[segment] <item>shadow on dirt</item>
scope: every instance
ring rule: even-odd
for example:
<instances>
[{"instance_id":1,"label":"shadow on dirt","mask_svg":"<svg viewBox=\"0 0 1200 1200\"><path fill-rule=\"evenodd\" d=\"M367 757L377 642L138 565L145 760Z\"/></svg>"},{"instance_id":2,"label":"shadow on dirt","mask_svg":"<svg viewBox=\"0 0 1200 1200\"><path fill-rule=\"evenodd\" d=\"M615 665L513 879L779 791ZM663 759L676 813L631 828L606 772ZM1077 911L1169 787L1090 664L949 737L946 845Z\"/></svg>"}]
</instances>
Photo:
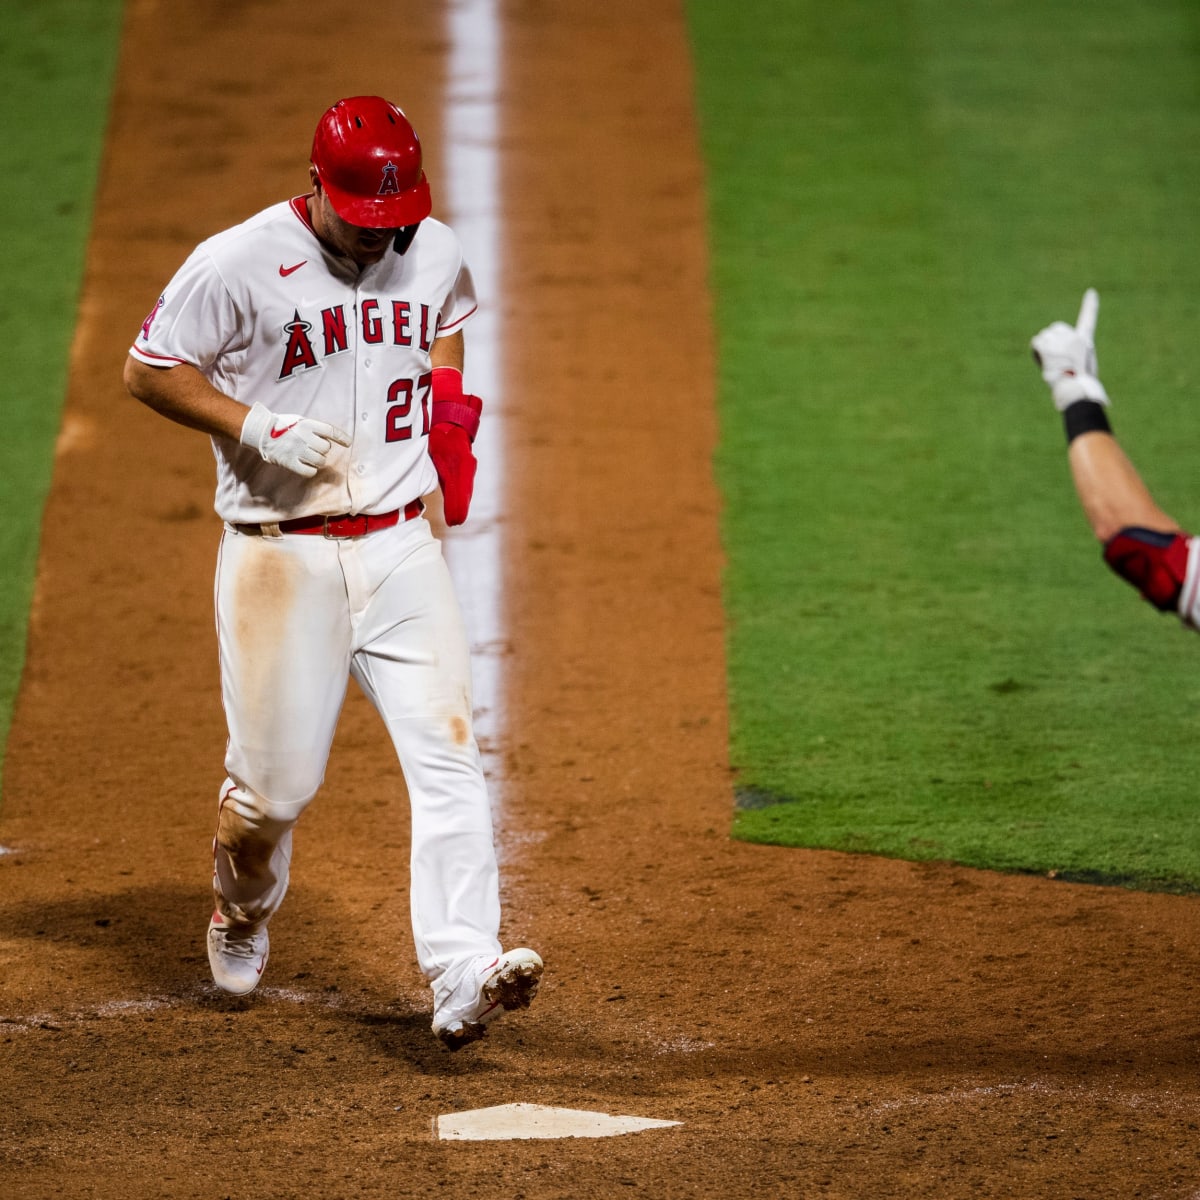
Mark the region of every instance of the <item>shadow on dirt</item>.
<instances>
[{"instance_id":1,"label":"shadow on dirt","mask_svg":"<svg viewBox=\"0 0 1200 1200\"><path fill-rule=\"evenodd\" d=\"M404 1063L419 1073L471 1074L496 1068L468 1050L452 1055L430 1032L432 998L404 946L396 946L395 962L371 963L360 923L347 921L333 898L296 887L273 923L272 958L261 986L250 996L236 997L220 992L210 980L204 938L209 912L206 888L167 885L105 893L85 892L46 904L30 901L0 904L0 939L33 946L41 974L65 982L60 1004L35 999L34 971L14 970L34 983L29 1002L36 1012L17 1012L8 997L0 1022L49 1027L152 1009L190 1023L197 1018L251 1022L261 1032L275 1022L283 1039L302 1025L340 1026L374 1056ZM74 1012L67 995L90 997Z\"/></svg>"}]
</instances>

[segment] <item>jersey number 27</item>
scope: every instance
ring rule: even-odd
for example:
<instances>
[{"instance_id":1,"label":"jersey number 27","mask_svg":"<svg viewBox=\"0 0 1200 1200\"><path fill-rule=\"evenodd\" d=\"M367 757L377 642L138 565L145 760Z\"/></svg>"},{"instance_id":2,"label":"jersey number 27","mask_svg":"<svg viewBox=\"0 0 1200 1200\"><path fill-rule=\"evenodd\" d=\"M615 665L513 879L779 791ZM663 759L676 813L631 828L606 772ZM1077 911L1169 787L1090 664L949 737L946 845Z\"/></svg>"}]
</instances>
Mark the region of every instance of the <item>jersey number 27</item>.
<instances>
[{"instance_id":1,"label":"jersey number 27","mask_svg":"<svg viewBox=\"0 0 1200 1200\"><path fill-rule=\"evenodd\" d=\"M433 375L428 371L415 381L405 378L395 380L388 388L385 441L390 442L411 440L416 420L413 413L414 396L419 393L420 403L420 433L423 437L429 433L429 407Z\"/></svg>"}]
</instances>

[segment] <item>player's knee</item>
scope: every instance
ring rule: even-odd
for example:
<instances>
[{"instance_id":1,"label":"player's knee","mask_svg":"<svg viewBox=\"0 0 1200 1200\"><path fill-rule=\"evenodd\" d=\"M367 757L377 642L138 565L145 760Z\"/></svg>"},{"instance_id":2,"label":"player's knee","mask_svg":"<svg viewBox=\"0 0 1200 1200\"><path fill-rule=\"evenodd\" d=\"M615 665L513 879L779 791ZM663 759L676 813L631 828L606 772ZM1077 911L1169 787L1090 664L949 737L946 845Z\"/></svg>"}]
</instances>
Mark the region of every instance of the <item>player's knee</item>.
<instances>
[{"instance_id":1,"label":"player's knee","mask_svg":"<svg viewBox=\"0 0 1200 1200\"><path fill-rule=\"evenodd\" d=\"M298 782L294 788L286 787L286 781L267 779L260 782L267 786L250 786L245 783L238 783L221 794L221 812L249 827L284 825L289 826L295 822L312 798L316 788Z\"/></svg>"},{"instance_id":2,"label":"player's knee","mask_svg":"<svg viewBox=\"0 0 1200 1200\"><path fill-rule=\"evenodd\" d=\"M247 751L241 742L231 742L226 758L226 767L231 781L237 781L240 790L246 793L246 803L257 809L264 817L282 820L295 820L312 800L323 782L325 763L324 756L294 752Z\"/></svg>"},{"instance_id":3,"label":"player's knee","mask_svg":"<svg viewBox=\"0 0 1200 1200\"><path fill-rule=\"evenodd\" d=\"M1146 600L1162 611L1175 611L1186 576L1188 555L1188 539L1185 535L1136 527L1125 527L1107 541L1104 548L1104 559L1113 571L1138 589Z\"/></svg>"},{"instance_id":4,"label":"player's knee","mask_svg":"<svg viewBox=\"0 0 1200 1200\"><path fill-rule=\"evenodd\" d=\"M261 796L244 788L230 788L222 795L218 813L217 843L232 854L255 858L268 858L273 850L295 823L293 817L274 815L270 804Z\"/></svg>"}]
</instances>

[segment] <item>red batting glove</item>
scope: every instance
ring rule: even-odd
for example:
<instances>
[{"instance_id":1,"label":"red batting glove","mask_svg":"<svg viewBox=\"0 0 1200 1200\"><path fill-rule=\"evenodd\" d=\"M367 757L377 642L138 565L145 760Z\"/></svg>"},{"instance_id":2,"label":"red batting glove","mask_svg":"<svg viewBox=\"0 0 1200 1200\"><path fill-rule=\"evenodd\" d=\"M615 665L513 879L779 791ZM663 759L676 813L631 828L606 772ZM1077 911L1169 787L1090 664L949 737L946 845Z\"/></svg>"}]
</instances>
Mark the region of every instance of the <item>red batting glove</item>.
<instances>
[{"instance_id":1,"label":"red batting glove","mask_svg":"<svg viewBox=\"0 0 1200 1200\"><path fill-rule=\"evenodd\" d=\"M447 525L456 526L464 523L468 515L477 465L471 446L478 428L482 406L481 398L462 392L461 372L451 367L439 367L433 371L433 398L428 449L436 470L443 495L444 514Z\"/></svg>"}]
</instances>

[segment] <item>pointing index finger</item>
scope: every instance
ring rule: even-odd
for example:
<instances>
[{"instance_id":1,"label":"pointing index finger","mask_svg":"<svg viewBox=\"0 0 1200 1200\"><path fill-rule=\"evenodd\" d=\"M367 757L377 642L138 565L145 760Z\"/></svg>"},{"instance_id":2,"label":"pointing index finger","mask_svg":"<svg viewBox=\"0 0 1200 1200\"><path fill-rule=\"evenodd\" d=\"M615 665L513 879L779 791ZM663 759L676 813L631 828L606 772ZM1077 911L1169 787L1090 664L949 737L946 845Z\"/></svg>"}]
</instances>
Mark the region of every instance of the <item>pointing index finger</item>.
<instances>
[{"instance_id":1,"label":"pointing index finger","mask_svg":"<svg viewBox=\"0 0 1200 1200\"><path fill-rule=\"evenodd\" d=\"M1094 338L1098 316L1099 300L1097 291L1093 288L1088 288L1084 293L1076 325L1076 329L1089 343L1094 342Z\"/></svg>"}]
</instances>

